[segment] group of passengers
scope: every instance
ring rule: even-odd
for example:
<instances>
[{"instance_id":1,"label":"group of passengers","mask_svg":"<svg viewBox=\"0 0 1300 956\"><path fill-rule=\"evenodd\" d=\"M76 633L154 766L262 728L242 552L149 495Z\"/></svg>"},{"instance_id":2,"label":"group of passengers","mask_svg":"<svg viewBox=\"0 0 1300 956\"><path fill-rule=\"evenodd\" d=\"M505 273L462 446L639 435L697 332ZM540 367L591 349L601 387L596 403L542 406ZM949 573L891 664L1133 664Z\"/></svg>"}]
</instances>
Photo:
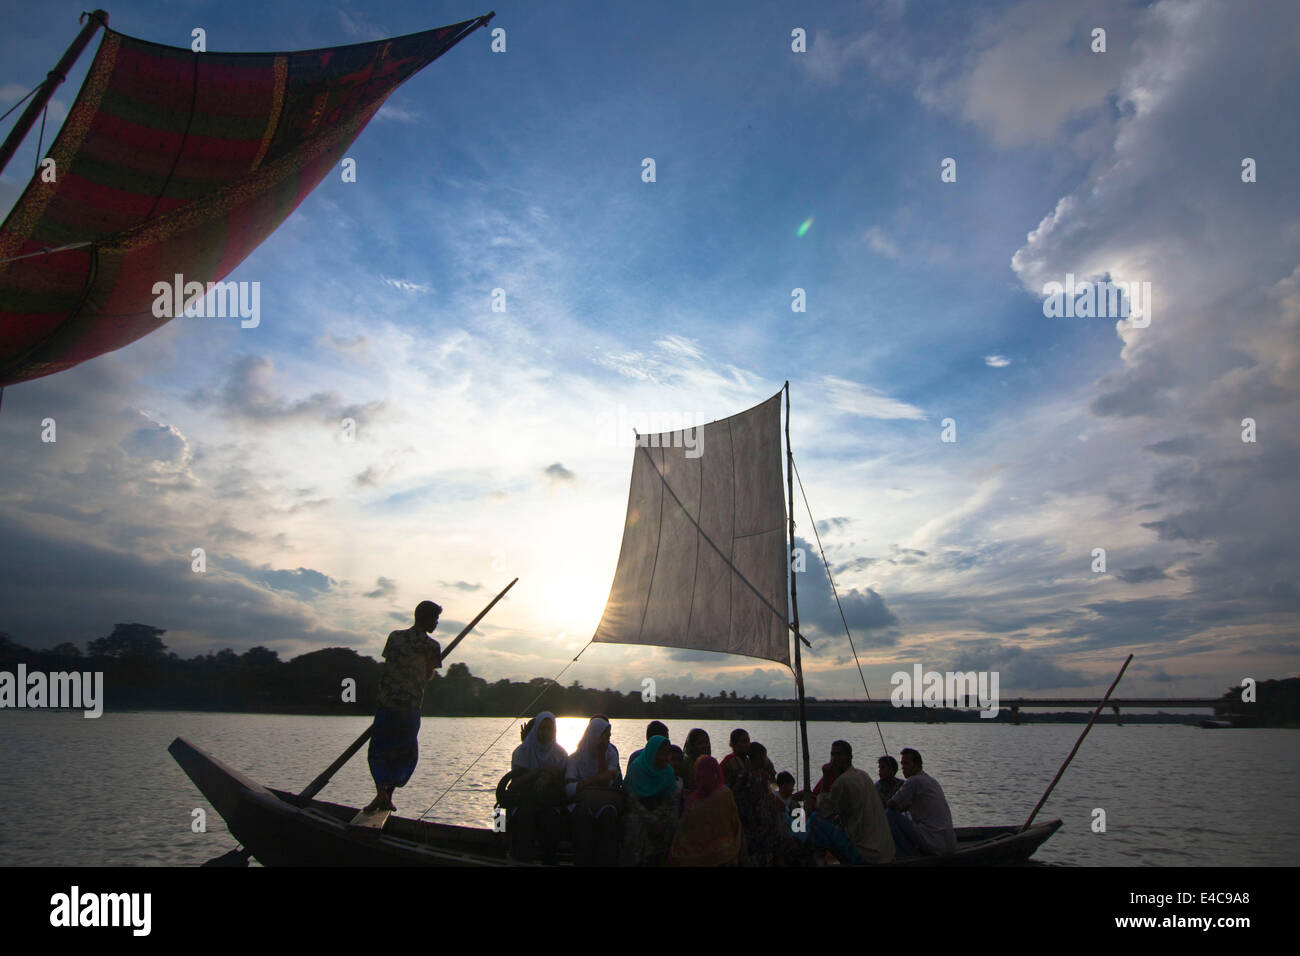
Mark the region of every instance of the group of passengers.
<instances>
[{"instance_id":1,"label":"group of passengers","mask_svg":"<svg viewBox=\"0 0 1300 956\"><path fill-rule=\"evenodd\" d=\"M556 863L560 841L571 838L577 865L669 866L781 865L822 861L828 854L845 864L883 864L899 856L948 854L957 848L948 804L937 781L923 771L920 753L908 747L901 752L902 781L896 777L901 764L889 755L879 758L877 782L852 765L852 746L841 740L832 743L830 759L813 791L794 793L795 777L787 771L777 774L764 746L740 728L730 734L729 751L720 762L713 757L708 732L693 728L680 748L670 742L667 725L653 720L646 728L646 746L630 755L624 771L605 715L592 717L576 749L569 755L556 741L555 715L542 711L524 727L522 744L514 751L508 789L501 793L512 857L523 862Z\"/></svg>"}]
</instances>

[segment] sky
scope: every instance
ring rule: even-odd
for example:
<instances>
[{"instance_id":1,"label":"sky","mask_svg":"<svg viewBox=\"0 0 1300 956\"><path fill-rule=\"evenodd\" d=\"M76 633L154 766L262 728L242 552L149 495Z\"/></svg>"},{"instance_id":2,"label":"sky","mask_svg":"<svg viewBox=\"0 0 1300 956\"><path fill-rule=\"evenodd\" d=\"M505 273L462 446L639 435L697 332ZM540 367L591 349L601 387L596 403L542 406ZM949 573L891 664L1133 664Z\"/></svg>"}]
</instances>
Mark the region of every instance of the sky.
<instances>
[{"instance_id":1,"label":"sky","mask_svg":"<svg viewBox=\"0 0 1300 956\"><path fill-rule=\"evenodd\" d=\"M180 317L132 346L4 392L0 421L0 629L32 648L105 636L118 621L154 624L180 656L265 645L287 657L333 645L376 656L424 598L444 605L444 641L516 575L520 582L455 654L486 679L554 676L587 642L599 621L618 557L632 463L631 428L728 417L791 385L793 451L873 698L887 698L895 670L998 670L1002 696L1095 696L1133 652L1119 696L1216 696L1242 680L1295 676L1300 655L1296 488L1300 449L1300 56L1300 7L1284 2L885 3L496 4L504 52L481 30L400 87L351 148L357 181L333 174L228 278L261 283L261 324ZM211 50L289 50L345 44L427 29L488 12L456 2L296 5L268 2L114 4L115 30L182 47L201 26ZM664 649L592 645L563 679L633 691L652 676L660 693L794 694L790 670L764 661ZM864 693L803 505L794 514L808 562L798 581L809 695L860 698ZM38 83L76 33L81 3L0 4L0 109ZM1067 277L1151 284L1145 328L1133 319L1045 315L1043 287ZM0 210L11 207L37 157L32 136L0 179ZM86 72L88 51L51 105L46 147ZM41 442L42 419L56 419L57 442ZM193 548L207 553L206 572L191 571Z\"/></svg>"}]
</instances>

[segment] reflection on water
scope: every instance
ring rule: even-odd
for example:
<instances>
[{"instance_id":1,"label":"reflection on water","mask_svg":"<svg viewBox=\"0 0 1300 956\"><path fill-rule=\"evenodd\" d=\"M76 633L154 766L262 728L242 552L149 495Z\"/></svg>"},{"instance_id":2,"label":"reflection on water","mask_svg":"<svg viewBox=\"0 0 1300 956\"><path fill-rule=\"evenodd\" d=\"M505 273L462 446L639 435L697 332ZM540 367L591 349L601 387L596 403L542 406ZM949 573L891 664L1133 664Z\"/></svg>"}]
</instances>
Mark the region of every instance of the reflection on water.
<instances>
[{"instance_id":1,"label":"reflection on water","mask_svg":"<svg viewBox=\"0 0 1300 956\"><path fill-rule=\"evenodd\" d=\"M172 738L181 735L262 784L297 791L304 787L366 728L370 717L354 718L147 712L110 713L91 721L76 713L0 711L0 815L24 825L0 827L0 865L186 865L198 863L235 846L224 825L165 751ZM1064 819L1065 825L1035 856L1043 862L1071 865L1294 865L1300 852L1300 730L1204 730L1179 725L1097 725L1039 816ZM881 724L890 753L914 746L945 789L957 826L1023 823L1082 729L1078 725L894 724ZM402 816L418 816L465 772L427 816L445 822L488 827L497 784L519 739L519 723L497 718L425 718L420 735L421 760L412 782L394 797ZM814 722L809 725L815 780L835 738L853 744L855 763L872 774L883 746L873 724ZM746 721L752 738L765 744L777 769L795 770L797 725L782 722ZM359 806L374 796L363 751L334 777L321 798ZM673 742L680 744L694 725L709 731L714 756L725 755L732 722L667 720ZM623 760L644 743L644 721L614 720L613 740ZM559 718L558 740L571 751L586 725L585 719ZM190 828L196 807L207 811L208 833L194 833ZM1106 833L1091 832L1095 808L1106 810Z\"/></svg>"}]
</instances>

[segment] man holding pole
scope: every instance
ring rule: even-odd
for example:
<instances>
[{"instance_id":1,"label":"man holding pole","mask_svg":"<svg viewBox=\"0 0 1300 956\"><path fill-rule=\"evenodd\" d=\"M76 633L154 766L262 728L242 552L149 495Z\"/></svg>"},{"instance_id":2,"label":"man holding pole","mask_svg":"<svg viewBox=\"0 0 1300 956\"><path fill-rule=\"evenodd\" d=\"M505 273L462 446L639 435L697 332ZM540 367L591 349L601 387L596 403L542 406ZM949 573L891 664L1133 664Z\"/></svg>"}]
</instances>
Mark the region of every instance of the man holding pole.
<instances>
[{"instance_id":1,"label":"man holding pole","mask_svg":"<svg viewBox=\"0 0 1300 956\"><path fill-rule=\"evenodd\" d=\"M413 628L390 632L382 655L385 660L379 683L378 703L368 753L368 761L376 789L376 798L365 808L366 812L395 809L391 798L395 788L403 786L409 781L418 760L418 734L420 726L420 712L426 685L441 664L441 646L427 635L437 627L442 608L434 602L425 600L415 608Z\"/></svg>"}]
</instances>

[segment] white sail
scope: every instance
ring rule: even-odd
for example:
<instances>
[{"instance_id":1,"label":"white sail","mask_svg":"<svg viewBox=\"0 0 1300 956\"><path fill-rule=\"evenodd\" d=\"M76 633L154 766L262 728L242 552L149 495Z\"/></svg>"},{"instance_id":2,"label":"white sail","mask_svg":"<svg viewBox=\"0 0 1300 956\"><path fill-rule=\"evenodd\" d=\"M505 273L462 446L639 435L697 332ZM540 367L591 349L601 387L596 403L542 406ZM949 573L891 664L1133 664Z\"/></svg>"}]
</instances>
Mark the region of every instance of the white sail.
<instances>
[{"instance_id":1,"label":"white sail","mask_svg":"<svg viewBox=\"0 0 1300 956\"><path fill-rule=\"evenodd\" d=\"M789 633L786 620L788 551L785 502L782 483L780 393L763 403L737 415L693 429L640 436L641 447L636 447L621 553L607 605L593 641L687 648L762 658L789 664Z\"/></svg>"}]
</instances>

